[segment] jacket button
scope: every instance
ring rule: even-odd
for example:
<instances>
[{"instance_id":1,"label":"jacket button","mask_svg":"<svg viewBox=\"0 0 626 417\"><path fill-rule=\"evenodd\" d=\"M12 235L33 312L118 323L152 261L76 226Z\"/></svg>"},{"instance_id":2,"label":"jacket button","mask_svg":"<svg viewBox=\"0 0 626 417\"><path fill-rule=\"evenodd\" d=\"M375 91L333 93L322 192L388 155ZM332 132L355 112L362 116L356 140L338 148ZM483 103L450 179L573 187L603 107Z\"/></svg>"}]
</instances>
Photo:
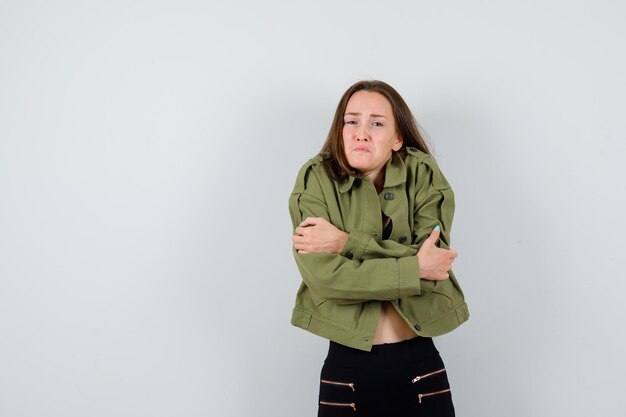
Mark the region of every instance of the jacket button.
<instances>
[{"instance_id":1,"label":"jacket button","mask_svg":"<svg viewBox=\"0 0 626 417\"><path fill-rule=\"evenodd\" d=\"M414 327L417 331L421 331L422 328L421 327L419 324L415 324Z\"/></svg>"},{"instance_id":2,"label":"jacket button","mask_svg":"<svg viewBox=\"0 0 626 417\"><path fill-rule=\"evenodd\" d=\"M400 236L398 240L399 242L400 243L405 243L407 241L407 237L405 236L401 236L401 238Z\"/></svg>"},{"instance_id":3,"label":"jacket button","mask_svg":"<svg viewBox=\"0 0 626 417\"><path fill-rule=\"evenodd\" d=\"M394 194L390 192L388 192L384 194L384 199L387 200L392 200L394 198Z\"/></svg>"},{"instance_id":4,"label":"jacket button","mask_svg":"<svg viewBox=\"0 0 626 417\"><path fill-rule=\"evenodd\" d=\"M345 256L345 257L349 259L353 259L353 253L350 251L346 253Z\"/></svg>"}]
</instances>

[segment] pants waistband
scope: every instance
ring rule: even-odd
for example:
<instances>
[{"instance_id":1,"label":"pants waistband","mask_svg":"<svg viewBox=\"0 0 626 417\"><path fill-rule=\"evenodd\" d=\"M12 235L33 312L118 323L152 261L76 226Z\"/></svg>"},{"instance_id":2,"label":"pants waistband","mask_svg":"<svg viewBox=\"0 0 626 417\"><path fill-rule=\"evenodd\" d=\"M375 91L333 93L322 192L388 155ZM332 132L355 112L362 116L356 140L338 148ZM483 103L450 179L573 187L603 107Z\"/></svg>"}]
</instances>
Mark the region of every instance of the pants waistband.
<instances>
[{"instance_id":1,"label":"pants waistband","mask_svg":"<svg viewBox=\"0 0 626 417\"><path fill-rule=\"evenodd\" d=\"M345 346L332 341L331 340L328 353L325 363L343 366L360 366L374 364L391 364L395 363L402 364L413 362L439 354L433 342L432 338L426 337L417 337L405 341L394 343L374 345L371 351L369 352Z\"/></svg>"}]
</instances>

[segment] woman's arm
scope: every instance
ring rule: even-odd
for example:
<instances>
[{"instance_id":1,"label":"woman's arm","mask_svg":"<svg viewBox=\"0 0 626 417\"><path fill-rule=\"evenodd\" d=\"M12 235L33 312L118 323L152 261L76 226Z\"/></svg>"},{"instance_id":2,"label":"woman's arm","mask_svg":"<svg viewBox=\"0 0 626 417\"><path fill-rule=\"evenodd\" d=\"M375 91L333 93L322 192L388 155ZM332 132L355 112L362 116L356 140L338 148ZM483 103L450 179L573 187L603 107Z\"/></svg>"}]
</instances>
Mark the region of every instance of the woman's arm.
<instances>
[{"instance_id":1,"label":"woman's arm","mask_svg":"<svg viewBox=\"0 0 626 417\"><path fill-rule=\"evenodd\" d=\"M370 243L365 246L370 248L369 255L376 254L378 258L391 254L397 254L398 249L408 249L409 256L415 256L415 250L419 263L419 278L430 280L442 280L448 278L448 272L452 262L458 255L456 251L452 250L442 249L436 246L440 236L440 227L436 226L418 250L412 247L418 245L406 246L391 240L386 240L379 243L369 236ZM343 254L345 245L351 235L340 230L322 217L308 217L295 230L295 234L292 239L295 248L300 254L317 253L328 253Z\"/></svg>"},{"instance_id":2,"label":"woman's arm","mask_svg":"<svg viewBox=\"0 0 626 417\"><path fill-rule=\"evenodd\" d=\"M336 253L300 253L294 247L294 256L303 280L307 286L321 298L332 300L339 303L357 303L373 300L392 300L408 296L420 294L420 284L418 263L415 255L362 260L354 260ZM309 184L316 181L315 175L309 175L307 181L307 186L303 192L294 192L290 198L290 212L295 233L295 231L306 217L321 217L328 220L328 214L325 202L318 197L306 191L307 188L315 189L315 184Z\"/></svg>"},{"instance_id":3,"label":"woman's arm","mask_svg":"<svg viewBox=\"0 0 626 417\"><path fill-rule=\"evenodd\" d=\"M450 186L436 164L431 158L424 155L414 168L415 183L409 186L409 192L414 193L414 218L412 244L406 245L390 240L378 242L369 234L356 230L347 233L338 229L323 217L306 218L295 230L293 240L295 249L301 253L333 253L352 257L356 260L363 260L390 257L403 257L417 255L419 259L419 274L421 278L438 280L447 278L452 261L457 255L457 251L449 250L449 235L454 213L454 195ZM441 235L433 229L437 226L441 227ZM431 289L433 285L425 285ZM416 163L417 159L410 161Z\"/></svg>"}]
</instances>

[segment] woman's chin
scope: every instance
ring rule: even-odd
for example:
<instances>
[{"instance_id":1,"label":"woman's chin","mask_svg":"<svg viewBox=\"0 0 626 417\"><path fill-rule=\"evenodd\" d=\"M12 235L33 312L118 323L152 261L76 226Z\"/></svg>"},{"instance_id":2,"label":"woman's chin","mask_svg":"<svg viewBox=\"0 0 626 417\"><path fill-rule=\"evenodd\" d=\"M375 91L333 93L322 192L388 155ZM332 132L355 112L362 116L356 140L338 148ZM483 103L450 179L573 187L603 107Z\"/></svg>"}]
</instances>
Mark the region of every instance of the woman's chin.
<instances>
[{"instance_id":1,"label":"woman's chin","mask_svg":"<svg viewBox=\"0 0 626 417\"><path fill-rule=\"evenodd\" d=\"M367 170L369 166L369 161L366 161L365 158L361 158L357 159L349 159L348 162L351 167L360 171Z\"/></svg>"}]
</instances>

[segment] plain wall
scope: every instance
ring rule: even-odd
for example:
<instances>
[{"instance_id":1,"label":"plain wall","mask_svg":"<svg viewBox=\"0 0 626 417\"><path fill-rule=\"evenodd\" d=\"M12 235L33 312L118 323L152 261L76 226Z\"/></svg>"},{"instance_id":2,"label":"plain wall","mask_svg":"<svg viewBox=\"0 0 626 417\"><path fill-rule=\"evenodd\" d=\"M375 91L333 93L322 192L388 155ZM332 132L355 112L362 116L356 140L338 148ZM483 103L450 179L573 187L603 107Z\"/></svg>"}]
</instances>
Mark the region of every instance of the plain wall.
<instances>
[{"instance_id":1,"label":"plain wall","mask_svg":"<svg viewBox=\"0 0 626 417\"><path fill-rule=\"evenodd\" d=\"M318 376L328 342L289 325L291 310L300 279L292 258L287 200L298 168L321 147L340 96L351 83L364 78L382 79L396 87L412 108L456 194L457 208L451 243L461 254L454 266L470 305L471 321L435 341L447 365L458 416L555 416L618 415L623 409L625 282L622 270L624 221L626 54L624 49L626 8L621 1L345 1L286 2L224 1L0 1L0 417L81 416L313 416L316 412Z\"/></svg>"}]
</instances>

